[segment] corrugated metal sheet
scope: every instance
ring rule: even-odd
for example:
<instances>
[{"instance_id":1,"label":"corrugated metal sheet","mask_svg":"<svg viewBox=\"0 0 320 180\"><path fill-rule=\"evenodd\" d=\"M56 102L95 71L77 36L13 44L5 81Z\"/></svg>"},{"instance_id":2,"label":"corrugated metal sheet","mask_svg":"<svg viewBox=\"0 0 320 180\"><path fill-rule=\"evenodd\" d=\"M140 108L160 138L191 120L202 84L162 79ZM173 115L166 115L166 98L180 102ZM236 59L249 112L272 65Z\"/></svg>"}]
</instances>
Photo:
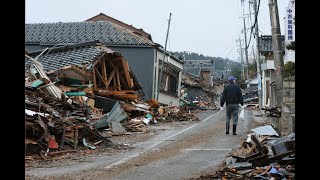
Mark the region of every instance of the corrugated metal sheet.
<instances>
[{"instance_id":1,"label":"corrugated metal sheet","mask_svg":"<svg viewBox=\"0 0 320 180\"><path fill-rule=\"evenodd\" d=\"M277 132L275 131L271 125L268 125L264 126L258 127L254 129L251 129L251 131L258 135L268 135L273 136L271 135L279 136Z\"/></svg>"},{"instance_id":2,"label":"corrugated metal sheet","mask_svg":"<svg viewBox=\"0 0 320 180\"><path fill-rule=\"evenodd\" d=\"M110 22L102 21L97 22L78 22L56 23L47 23L25 24L25 40L26 44L34 43L39 44L59 44L76 43L80 43L97 40L107 45L155 45L152 41L144 37L134 34L132 31Z\"/></svg>"},{"instance_id":3,"label":"corrugated metal sheet","mask_svg":"<svg viewBox=\"0 0 320 180\"><path fill-rule=\"evenodd\" d=\"M103 128L109 126L110 128L111 124L111 121L115 121L120 122L127 119L128 117L126 113L119 103L118 101L117 101L110 112L109 112L107 116L95 122L94 126L96 129Z\"/></svg>"}]
</instances>

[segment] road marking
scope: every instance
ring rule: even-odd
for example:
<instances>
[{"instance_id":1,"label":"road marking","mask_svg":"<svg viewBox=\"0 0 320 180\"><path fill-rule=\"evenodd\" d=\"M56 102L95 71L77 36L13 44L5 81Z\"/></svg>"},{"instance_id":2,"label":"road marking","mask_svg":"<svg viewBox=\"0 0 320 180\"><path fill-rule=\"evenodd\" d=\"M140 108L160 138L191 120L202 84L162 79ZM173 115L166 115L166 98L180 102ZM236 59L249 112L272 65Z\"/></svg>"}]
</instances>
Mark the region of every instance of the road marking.
<instances>
[{"instance_id":1,"label":"road marking","mask_svg":"<svg viewBox=\"0 0 320 180\"><path fill-rule=\"evenodd\" d=\"M103 168L108 169L112 167L113 166L121 164L127 161L128 160L132 159L146 152L163 143L163 142L170 141L169 139L179 135L180 134L197 126L205 122L211 118L212 117L218 114L223 111L220 111L208 117L202 121L198 123L180 131L169 136L160 141L153 144L149 146L143 151L136 153L133 154L128 157L115 162Z\"/></svg>"},{"instance_id":2,"label":"road marking","mask_svg":"<svg viewBox=\"0 0 320 180\"><path fill-rule=\"evenodd\" d=\"M232 149L185 149L185 151L232 151Z\"/></svg>"}]
</instances>

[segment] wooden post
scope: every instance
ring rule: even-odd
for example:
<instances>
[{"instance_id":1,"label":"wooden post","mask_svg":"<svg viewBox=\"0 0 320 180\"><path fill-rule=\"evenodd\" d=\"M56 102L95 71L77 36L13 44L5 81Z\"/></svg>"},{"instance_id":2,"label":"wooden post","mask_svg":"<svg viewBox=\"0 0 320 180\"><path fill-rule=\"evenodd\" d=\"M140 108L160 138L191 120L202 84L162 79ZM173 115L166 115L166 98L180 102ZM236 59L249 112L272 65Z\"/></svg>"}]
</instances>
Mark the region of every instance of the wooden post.
<instances>
[{"instance_id":1,"label":"wooden post","mask_svg":"<svg viewBox=\"0 0 320 180\"><path fill-rule=\"evenodd\" d=\"M128 66L125 60L122 58L122 63L125 75L127 83L130 88L132 88L131 82L130 79L130 75L128 69L129 71Z\"/></svg>"},{"instance_id":2,"label":"wooden post","mask_svg":"<svg viewBox=\"0 0 320 180\"><path fill-rule=\"evenodd\" d=\"M105 85L107 87L106 83L104 79L101 75L96 67L94 67L94 69L97 73L100 78Z\"/></svg>"},{"instance_id":3,"label":"wooden post","mask_svg":"<svg viewBox=\"0 0 320 180\"><path fill-rule=\"evenodd\" d=\"M102 75L105 81L106 79L107 81L106 65L105 64L105 58L103 58L102 61Z\"/></svg>"},{"instance_id":4,"label":"wooden post","mask_svg":"<svg viewBox=\"0 0 320 180\"><path fill-rule=\"evenodd\" d=\"M93 72L93 79L94 87L96 90L97 86L97 85L95 73L95 68L94 66L92 70Z\"/></svg>"},{"instance_id":5,"label":"wooden post","mask_svg":"<svg viewBox=\"0 0 320 180\"><path fill-rule=\"evenodd\" d=\"M119 74L119 70L117 68L116 71L116 76L117 80L118 90L121 91L121 86Z\"/></svg>"},{"instance_id":6,"label":"wooden post","mask_svg":"<svg viewBox=\"0 0 320 180\"><path fill-rule=\"evenodd\" d=\"M116 86L117 86L117 73L116 75L117 69L115 69L115 76L113 78L113 85Z\"/></svg>"},{"instance_id":7,"label":"wooden post","mask_svg":"<svg viewBox=\"0 0 320 180\"><path fill-rule=\"evenodd\" d=\"M115 70L113 70L110 75L109 79L108 79L106 87L108 87L115 74Z\"/></svg>"}]
</instances>

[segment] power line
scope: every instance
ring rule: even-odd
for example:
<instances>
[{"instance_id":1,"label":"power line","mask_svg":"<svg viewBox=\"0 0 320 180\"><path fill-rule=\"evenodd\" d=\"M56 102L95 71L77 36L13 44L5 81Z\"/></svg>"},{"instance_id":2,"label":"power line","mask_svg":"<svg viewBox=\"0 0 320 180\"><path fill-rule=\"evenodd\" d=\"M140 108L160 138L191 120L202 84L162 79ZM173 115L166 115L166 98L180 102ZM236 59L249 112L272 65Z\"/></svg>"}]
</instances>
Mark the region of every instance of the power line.
<instances>
[{"instance_id":1,"label":"power line","mask_svg":"<svg viewBox=\"0 0 320 180\"><path fill-rule=\"evenodd\" d=\"M231 53L235 46L236 45L234 45L225 58L226 59L230 53Z\"/></svg>"},{"instance_id":2,"label":"power line","mask_svg":"<svg viewBox=\"0 0 320 180\"><path fill-rule=\"evenodd\" d=\"M260 2L260 0L258 2L257 14L256 12L255 16L255 20L254 24L251 28L250 37L248 44L246 45L247 47L245 48L248 48L250 44L253 31L253 29L256 25L259 12Z\"/></svg>"}]
</instances>

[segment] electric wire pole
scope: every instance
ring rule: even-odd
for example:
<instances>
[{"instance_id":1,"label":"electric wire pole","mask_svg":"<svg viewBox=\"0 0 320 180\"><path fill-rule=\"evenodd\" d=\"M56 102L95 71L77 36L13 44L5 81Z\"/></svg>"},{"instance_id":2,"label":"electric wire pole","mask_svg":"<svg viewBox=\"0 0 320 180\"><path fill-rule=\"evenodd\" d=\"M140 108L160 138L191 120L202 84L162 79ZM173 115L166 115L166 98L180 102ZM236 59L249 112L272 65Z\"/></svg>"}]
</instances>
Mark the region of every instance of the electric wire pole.
<instances>
[{"instance_id":1,"label":"electric wire pole","mask_svg":"<svg viewBox=\"0 0 320 180\"><path fill-rule=\"evenodd\" d=\"M258 94L259 104L259 108L261 108L262 104L262 99L261 84L262 80L261 79L261 70L260 63L261 59L260 58L260 47L259 40L258 17L257 3L256 0L253 0L254 11L255 17L255 32L256 42L257 54L256 59L257 69L258 87Z\"/></svg>"},{"instance_id":2,"label":"electric wire pole","mask_svg":"<svg viewBox=\"0 0 320 180\"><path fill-rule=\"evenodd\" d=\"M246 65L247 67L246 72L247 80L248 82L247 87L250 87L249 73L249 69L248 56L248 49L247 51L248 47L247 42L246 27L245 19L244 14L244 9L243 12L243 18L244 28L243 32L244 30L245 45L245 51Z\"/></svg>"},{"instance_id":3,"label":"electric wire pole","mask_svg":"<svg viewBox=\"0 0 320 180\"><path fill-rule=\"evenodd\" d=\"M164 64L166 52L167 43L169 31L171 18L172 13L170 13L168 22L168 26L167 31L165 44L164 53L161 65L160 73L160 77L158 81L158 89L157 96L157 100L159 100L160 88L161 88L163 73Z\"/></svg>"},{"instance_id":4,"label":"electric wire pole","mask_svg":"<svg viewBox=\"0 0 320 180\"><path fill-rule=\"evenodd\" d=\"M283 54L282 41L280 28L278 11L277 0L269 0L269 6L270 18L272 29L272 43L274 59L275 72L276 98L276 106L282 106L283 96L283 81L284 67Z\"/></svg>"},{"instance_id":5,"label":"electric wire pole","mask_svg":"<svg viewBox=\"0 0 320 180\"><path fill-rule=\"evenodd\" d=\"M239 36L239 41L238 39L239 45L240 58L241 66L241 79L244 80L245 80L244 70L243 63L243 51L241 50L243 50L240 37Z\"/></svg>"}]
</instances>

